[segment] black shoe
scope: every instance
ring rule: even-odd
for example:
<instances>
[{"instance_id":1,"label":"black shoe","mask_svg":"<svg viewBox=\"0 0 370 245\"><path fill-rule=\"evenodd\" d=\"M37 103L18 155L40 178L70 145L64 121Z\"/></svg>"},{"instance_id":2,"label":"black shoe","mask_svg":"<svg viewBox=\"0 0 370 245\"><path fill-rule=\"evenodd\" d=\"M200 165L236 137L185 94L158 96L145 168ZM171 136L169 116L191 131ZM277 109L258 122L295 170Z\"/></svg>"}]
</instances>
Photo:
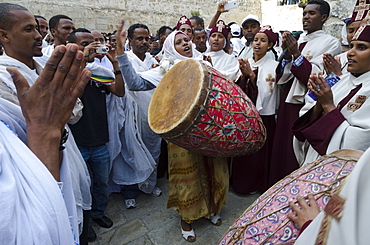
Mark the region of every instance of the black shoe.
<instances>
[{"instance_id":1,"label":"black shoe","mask_svg":"<svg viewBox=\"0 0 370 245\"><path fill-rule=\"evenodd\" d=\"M88 242L94 242L97 238L97 236L95 232L91 226L88 227L88 231L87 238Z\"/></svg>"},{"instance_id":2,"label":"black shoe","mask_svg":"<svg viewBox=\"0 0 370 245\"><path fill-rule=\"evenodd\" d=\"M99 225L104 228L109 228L113 226L113 224L112 220L105 216L101 217L103 218L96 219L92 219L93 221Z\"/></svg>"}]
</instances>

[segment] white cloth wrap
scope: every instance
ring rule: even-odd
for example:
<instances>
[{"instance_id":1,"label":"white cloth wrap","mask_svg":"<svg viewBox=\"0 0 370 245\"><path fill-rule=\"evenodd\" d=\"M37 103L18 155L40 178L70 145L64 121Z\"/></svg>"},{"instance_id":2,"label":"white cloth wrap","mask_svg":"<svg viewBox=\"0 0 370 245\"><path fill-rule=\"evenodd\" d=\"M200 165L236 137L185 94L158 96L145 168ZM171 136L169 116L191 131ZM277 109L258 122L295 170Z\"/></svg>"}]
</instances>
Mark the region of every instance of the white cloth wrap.
<instances>
[{"instance_id":1,"label":"white cloth wrap","mask_svg":"<svg viewBox=\"0 0 370 245\"><path fill-rule=\"evenodd\" d=\"M225 52L225 51L221 50L219 51L212 51L206 54L210 56L213 67L215 69L228 78L229 80L234 81L238 79L241 74L241 72L239 68L239 64L238 60L234 55L230 55Z\"/></svg>"},{"instance_id":2,"label":"white cloth wrap","mask_svg":"<svg viewBox=\"0 0 370 245\"><path fill-rule=\"evenodd\" d=\"M140 189L146 193L151 193L156 185L156 160L159 159L161 138L154 133L149 127L147 115L148 107L154 90L142 91L130 91L126 86L126 92L122 100L124 108L124 124L119 134L120 142L112 144L117 146L121 145L121 152L113 158L112 179L115 184L120 185L127 185L138 184ZM131 51L127 51L127 55L134 69L138 73L150 70L157 62L148 52L143 62Z\"/></svg>"},{"instance_id":3,"label":"white cloth wrap","mask_svg":"<svg viewBox=\"0 0 370 245\"><path fill-rule=\"evenodd\" d=\"M64 184L65 188L64 193L64 199L70 216L73 220L72 224L74 228L74 230L82 232L82 223L83 217L82 210L87 210L91 209L90 178L86 165L74 141L71 131L69 137L65 145L66 148L63 152L63 162L60 170L61 180ZM6 67L15 67L27 80L31 87L38 76L41 72L42 68L36 61L35 64L37 72L31 69L19 61L7 56L0 56L0 83L1 85L0 96L3 100L2 104L6 106L9 115L18 123L21 130L17 130L17 134L22 141L26 143L26 136L25 131L26 129L25 120L21 112L16 95L16 90L12 79L10 75L6 70ZM7 97L12 97L12 100L8 100ZM72 189L68 189L70 185ZM24 133L19 132L24 131Z\"/></svg>"},{"instance_id":4,"label":"white cloth wrap","mask_svg":"<svg viewBox=\"0 0 370 245\"><path fill-rule=\"evenodd\" d=\"M78 229L76 217L76 207L74 202L68 166L63 159L61 170L61 175L67 176L62 179L63 184L62 192L56 181L45 166L14 133L23 137L25 137L23 126L18 124L18 118L12 116L16 115L21 116L20 108L12 103L0 98L0 119L8 124L15 132L13 133L3 122L0 122L0 224L0 244L78 244Z\"/></svg>"}]
</instances>

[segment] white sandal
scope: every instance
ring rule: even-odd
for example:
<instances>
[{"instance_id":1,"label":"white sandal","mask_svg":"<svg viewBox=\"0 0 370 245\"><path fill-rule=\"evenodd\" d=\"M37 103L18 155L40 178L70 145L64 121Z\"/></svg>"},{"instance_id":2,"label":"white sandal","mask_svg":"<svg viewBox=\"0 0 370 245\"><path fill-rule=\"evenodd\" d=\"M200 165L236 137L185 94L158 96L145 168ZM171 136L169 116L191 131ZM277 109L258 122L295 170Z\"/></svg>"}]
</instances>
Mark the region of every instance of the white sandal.
<instances>
[{"instance_id":1,"label":"white sandal","mask_svg":"<svg viewBox=\"0 0 370 245\"><path fill-rule=\"evenodd\" d=\"M182 236L187 242L195 242L196 239L194 230L193 228L189 231L185 231L182 229L181 220L180 221L180 225ZM194 237L194 240L188 240L189 237Z\"/></svg>"},{"instance_id":2,"label":"white sandal","mask_svg":"<svg viewBox=\"0 0 370 245\"><path fill-rule=\"evenodd\" d=\"M222 222L220 215L216 214L216 215L210 217L210 219L211 223L217 226L220 226Z\"/></svg>"}]
</instances>

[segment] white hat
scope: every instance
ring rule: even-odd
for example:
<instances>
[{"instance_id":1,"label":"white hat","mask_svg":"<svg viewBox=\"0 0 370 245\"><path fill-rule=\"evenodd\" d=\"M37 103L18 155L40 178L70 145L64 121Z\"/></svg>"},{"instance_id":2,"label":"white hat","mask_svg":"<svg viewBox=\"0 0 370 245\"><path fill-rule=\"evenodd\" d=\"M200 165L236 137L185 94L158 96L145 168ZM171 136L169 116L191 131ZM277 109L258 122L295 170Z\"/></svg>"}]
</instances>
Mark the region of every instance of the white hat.
<instances>
[{"instance_id":1,"label":"white hat","mask_svg":"<svg viewBox=\"0 0 370 245\"><path fill-rule=\"evenodd\" d=\"M260 25L260 21L259 19L256 15L250 14L244 18L241 24L242 27L243 25L246 21L252 20L257 21Z\"/></svg>"},{"instance_id":2,"label":"white hat","mask_svg":"<svg viewBox=\"0 0 370 245\"><path fill-rule=\"evenodd\" d=\"M240 36L241 30L240 26L239 25L235 23L234 25L233 23L230 27L230 31L232 35L233 36L237 37Z\"/></svg>"}]
</instances>

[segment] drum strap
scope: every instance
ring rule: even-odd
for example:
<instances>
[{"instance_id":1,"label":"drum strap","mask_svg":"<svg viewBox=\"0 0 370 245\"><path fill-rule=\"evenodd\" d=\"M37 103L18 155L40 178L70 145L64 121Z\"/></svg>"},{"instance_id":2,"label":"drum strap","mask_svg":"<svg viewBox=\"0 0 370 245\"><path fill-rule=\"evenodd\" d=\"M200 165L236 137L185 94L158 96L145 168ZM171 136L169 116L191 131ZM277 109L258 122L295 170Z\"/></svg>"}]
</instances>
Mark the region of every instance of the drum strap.
<instances>
[{"instance_id":1,"label":"drum strap","mask_svg":"<svg viewBox=\"0 0 370 245\"><path fill-rule=\"evenodd\" d=\"M338 188L337 192L333 195L324 209L325 215L322 221L320 229L318 235L316 239L315 245L322 245L327 244L329 234L332 220L333 218L340 222L340 218L341 220L344 205L346 200L339 196L339 194L344 186L347 179L348 179L348 175Z\"/></svg>"}]
</instances>

